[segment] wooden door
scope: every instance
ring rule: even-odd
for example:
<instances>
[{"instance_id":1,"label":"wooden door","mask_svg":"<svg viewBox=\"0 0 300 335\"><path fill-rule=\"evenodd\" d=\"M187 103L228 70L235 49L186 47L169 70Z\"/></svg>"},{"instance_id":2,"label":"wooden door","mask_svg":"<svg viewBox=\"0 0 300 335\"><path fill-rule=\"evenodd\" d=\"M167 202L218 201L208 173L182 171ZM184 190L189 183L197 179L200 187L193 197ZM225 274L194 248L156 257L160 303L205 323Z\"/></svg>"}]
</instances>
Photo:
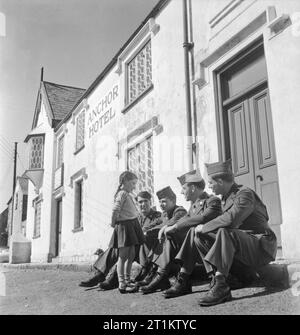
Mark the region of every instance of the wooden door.
<instances>
[{"instance_id":1,"label":"wooden door","mask_svg":"<svg viewBox=\"0 0 300 335\"><path fill-rule=\"evenodd\" d=\"M60 199L56 201L56 232L55 251L55 256L59 256L61 249L61 237L62 219L62 199Z\"/></svg>"},{"instance_id":2,"label":"wooden door","mask_svg":"<svg viewBox=\"0 0 300 335\"><path fill-rule=\"evenodd\" d=\"M267 207L270 220L269 221L280 240L281 209L276 161L274 138L269 97L268 89L264 88L260 92L247 95L236 103L233 102L227 110L228 118L230 145L230 153L232 160L233 171L237 182L251 188L257 192Z\"/></svg>"}]
</instances>

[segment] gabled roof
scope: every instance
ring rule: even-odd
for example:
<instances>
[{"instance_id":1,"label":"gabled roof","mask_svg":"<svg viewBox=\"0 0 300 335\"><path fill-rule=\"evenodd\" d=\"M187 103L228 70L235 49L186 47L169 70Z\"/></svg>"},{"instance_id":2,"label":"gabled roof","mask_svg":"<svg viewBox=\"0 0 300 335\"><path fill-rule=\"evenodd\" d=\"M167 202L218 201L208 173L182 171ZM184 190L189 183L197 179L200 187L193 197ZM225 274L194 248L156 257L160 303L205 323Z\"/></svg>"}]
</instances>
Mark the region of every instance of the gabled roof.
<instances>
[{"instance_id":1,"label":"gabled roof","mask_svg":"<svg viewBox=\"0 0 300 335\"><path fill-rule=\"evenodd\" d=\"M74 106L84 93L86 89L72 87L43 81L44 86L48 99L51 108L53 113L53 118L56 120L61 120L71 111Z\"/></svg>"},{"instance_id":2,"label":"gabled roof","mask_svg":"<svg viewBox=\"0 0 300 335\"><path fill-rule=\"evenodd\" d=\"M63 85L58 84L45 81L41 80L37 98L34 116L32 125L32 129L35 129L38 119L41 107L42 96L47 107L46 109L49 122L52 128L53 127L62 120L68 115L74 106L85 92L85 89Z\"/></svg>"}]
</instances>

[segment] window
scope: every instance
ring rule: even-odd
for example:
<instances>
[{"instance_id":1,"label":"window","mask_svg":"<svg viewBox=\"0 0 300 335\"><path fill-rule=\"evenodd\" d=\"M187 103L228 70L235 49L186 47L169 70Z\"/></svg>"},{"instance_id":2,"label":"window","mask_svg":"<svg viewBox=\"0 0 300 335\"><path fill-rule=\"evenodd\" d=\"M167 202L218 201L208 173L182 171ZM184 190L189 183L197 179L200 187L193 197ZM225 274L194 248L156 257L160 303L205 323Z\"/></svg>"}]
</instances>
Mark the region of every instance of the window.
<instances>
[{"instance_id":1,"label":"window","mask_svg":"<svg viewBox=\"0 0 300 335\"><path fill-rule=\"evenodd\" d=\"M127 104L128 104L135 100L143 93L152 85L152 75L151 44L150 40L138 53L127 65L128 90L127 91Z\"/></svg>"},{"instance_id":2,"label":"window","mask_svg":"<svg viewBox=\"0 0 300 335\"><path fill-rule=\"evenodd\" d=\"M44 140L43 136L34 136L33 138L32 136L31 143L30 158L29 169L42 169L43 167L43 154Z\"/></svg>"},{"instance_id":3,"label":"window","mask_svg":"<svg viewBox=\"0 0 300 335\"><path fill-rule=\"evenodd\" d=\"M34 226L34 233L33 237L35 238L40 237L40 233L41 217L41 201L39 201L35 203L35 209Z\"/></svg>"},{"instance_id":4,"label":"window","mask_svg":"<svg viewBox=\"0 0 300 335\"><path fill-rule=\"evenodd\" d=\"M82 230L83 224L82 220L83 218L82 214L83 204L83 181L82 179L80 180L75 182L75 215L74 230Z\"/></svg>"},{"instance_id":5,"label":"window","mask_svg":"<svg viewBox=\"0 0 300 335\"><path fill-rule=\"evenodd\" d=\"M16 193L15 202L15 210L17 210L18 206L18 193Z\"/></svg>"},{"instance_id":6,"label":"window","mask_svg":"<svg viewBox=\"0 0 300 335\"><path fill-rule=\"evenodd\" d=\"M28 195L23 195L22 210L22 221L25 221L27 218L27 207L28 199Z\"/></svg>"},{"instance_id":7,"label":"window","mask_svg":"<svg viewBox=\"0 0 300 335\"><path fill-rule=\"evenodd\" d=\"M64 136L62 136L58 139L57 148L57 168L61 167L61 166L63 162L64 145Z\"/></svg>"},{"instance_id":8,"label":"window","mask_svg":"<svg viewBox=\"0 0 300 335\"><path fill-rule=\"evenodd\" d=\"M153 180L153 153L152 140L152 136L151 136L128 151L128 169L136 174L138 178L138 183L136 189L137 193L138 192L146 190L152 194L154 193Z\"/></svg>"},{"instance_id":9,"label":"window","mask_svg":"<svg viewBox=\"0 0 300 335\"><path fill-rule=\"evenodd\" d=\"M85 111L83 110L78 116L76 120L76 151L80 150L84 145L84 141L85 123Z\"/></svg>"}]
</instances>

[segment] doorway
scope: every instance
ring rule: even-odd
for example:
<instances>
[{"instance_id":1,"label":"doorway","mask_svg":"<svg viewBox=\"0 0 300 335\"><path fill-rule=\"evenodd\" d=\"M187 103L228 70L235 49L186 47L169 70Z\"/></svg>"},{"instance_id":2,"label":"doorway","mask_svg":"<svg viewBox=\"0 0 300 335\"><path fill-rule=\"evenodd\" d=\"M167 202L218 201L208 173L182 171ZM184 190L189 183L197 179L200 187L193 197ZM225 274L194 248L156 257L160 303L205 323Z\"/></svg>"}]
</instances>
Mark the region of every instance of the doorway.
<instances>
[{"instance_id":1,"label":"doorway","mask_svg":"<svg viewBox=\"0 0 300 335\"><path fill-rule=\"evenodd\" d=\"M269 96L267 70L262 40L257 43L230 62L217 73L217 78L219 106L219 113L218 117L220 134L220 155L224 160L232 158L232 166L236 182L252 188L261 198L267 207L271 226L277 236L279 248L281 247L280 226L282 220L278 177L271 109Z\"/></svg>"},{"instance_id":2,"label":"doorway","mask_svg":"<svg viewBox=\"0 0 300 335\"><path fill-rule=\"evenodd\" d=\"M62 199L58 199L57 201L56 199L56 220L55 239L55 257L59 256L61 249L61 239L62 221Z\"/></svg>"}]
</instances>

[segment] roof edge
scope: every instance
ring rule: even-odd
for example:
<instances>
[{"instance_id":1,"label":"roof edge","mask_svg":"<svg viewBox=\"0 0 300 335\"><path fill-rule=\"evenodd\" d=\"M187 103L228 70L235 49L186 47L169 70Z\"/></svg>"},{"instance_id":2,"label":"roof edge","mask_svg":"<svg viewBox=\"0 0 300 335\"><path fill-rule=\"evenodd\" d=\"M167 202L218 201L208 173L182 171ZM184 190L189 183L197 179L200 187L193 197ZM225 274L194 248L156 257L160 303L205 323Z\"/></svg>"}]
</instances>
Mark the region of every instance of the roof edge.
<instances>
[{"instance_id":1,"label":"roof edge","mask_svg":"<svg viewBox=\"0 0 300 335\"><path fill-rule=\"evenodd\" d=\"M66 115L64 119L63 118L55 128L54 131L57 131L60 127L63 124L70 118L73 112L81 102L84 99L90 94L101 81L117 61L119 56L123 51L129 44L141 28L146 24L149 19L157 15L167 3L171 1L172 0L160 0L146 17L138 27L130 36L129 38L123 45L115 55L104 69L96 78L73 107L70 112Z\"/></svg>"}]
</instances>

